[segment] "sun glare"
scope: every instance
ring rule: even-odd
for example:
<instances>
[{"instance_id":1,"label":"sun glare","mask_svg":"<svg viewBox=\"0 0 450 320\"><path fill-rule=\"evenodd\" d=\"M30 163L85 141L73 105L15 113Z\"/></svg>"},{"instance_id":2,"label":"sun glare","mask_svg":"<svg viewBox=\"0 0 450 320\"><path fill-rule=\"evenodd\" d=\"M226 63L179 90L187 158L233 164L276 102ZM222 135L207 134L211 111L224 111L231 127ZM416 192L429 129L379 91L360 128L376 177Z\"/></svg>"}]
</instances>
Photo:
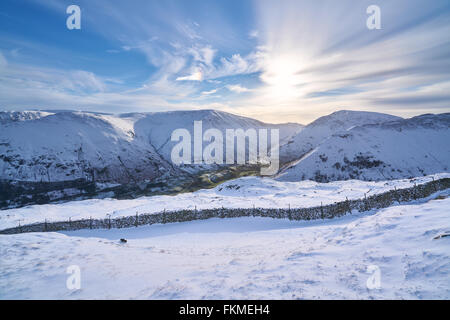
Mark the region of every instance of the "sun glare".
<instances>
[{"instance_id":1,"label":"sun glare","mask_svg":"<svg viewBox=\"0 0 450 320\"><path fill-rule=\"evenodd\" d=\"M284 54L273 58L274 59L267 59L266 71L261 75L261 79L267 86L266 91L268 96L273 99L288 100L300 96L299 87L304 81L298 71L301 65L301 59L297 56L289 54Z\"/></svg>"}]
</instances>

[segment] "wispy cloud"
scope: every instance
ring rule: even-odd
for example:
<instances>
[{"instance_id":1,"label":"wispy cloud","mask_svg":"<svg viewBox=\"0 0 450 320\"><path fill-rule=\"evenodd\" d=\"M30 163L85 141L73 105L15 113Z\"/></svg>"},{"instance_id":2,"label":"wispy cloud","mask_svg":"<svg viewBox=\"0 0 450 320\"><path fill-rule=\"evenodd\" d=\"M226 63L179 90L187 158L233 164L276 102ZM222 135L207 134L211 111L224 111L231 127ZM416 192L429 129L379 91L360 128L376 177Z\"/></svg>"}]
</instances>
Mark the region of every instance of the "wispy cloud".
<instances>
[{"instance_id":1,"label":"wispy cloud","mask_svg":"<svg viewBox=\"0 0 450 320\"><path fill-rule=\"evenodd\" d=\"M450 32L450 5L447 0L428 2L421 0L380 1L382 30L368 30L366 26L366 9L373 1L364 0L358 1L261 0L250 2L234 1L207 3L200 1L136 1L131 4L116 0L80 1L83 17L83 36L106 40L104 45L81 46L74 51L72 46L58 47L60 41L53 45L38 39L3 35L0 57L0 103L7 107L23 107L33 105L90 108L104 111L157 110L191 108L218 108L274 122L293 121L305 122L341 108L371 110L409 116L425 112L449 111L450 43L447 39ZM136 56L142 57L143 73L136 82L113 68L95 72L95 61L101 61L106 56L118 65L125 63L125 54L133 58L126 62L133 66ZM65 14L64 2L33 0L56 14ZM31 55L11 54L20 47L40 54L44 63ZM61 37L74 36L63 29ZM60 56L58 63L51 59Z\"/></svg>"},{"instance_id":2,"label":"wispy cloud","mask_svg":"<svg viewBox=\"0 0 450 320\"><path fill-rule=\"evenodd\" d=\"M245 97L236 103L236 109L248 115L258 115L266 120L273 119L276 111L278 119L289 119L294 114L310 121L318 115L334 111L340 108L361 109L393 113L405 116L414 115L428 108L428 112L438 112L447 109L450 102L448 94L441 92L439 84L450 80L446 70L450 69L450 44L443 35L450 32L450 10L448 2L400 1L381 3L383 30L368 30L365 23L367 17L365 10L371 1L339 1L323 1L319 2L286 0L281 2L259 1L258 6L261 54L262 60L261 84L250 98ZM430 88L426 94L420 91L423 86Z\"/></svg>"},{"instance_id":3,"label":"wispy cloud","mask_svg":"<svg viewBox=\"0 0 450 320\"><path fill-rule=\"evenodd\" d=\"M213 94L217 92L217 89L212 89L214 90L206 91L204 91L203 90L202 95L209 95Z\"/></svg>"},{"instance_id":4,"label":"wispy cloud","mask_svg":"<svg viewBox=\"0 0 450 320\"><path fill-rule=\"evenodd\" d=\"M0 68L5 68L7 65L8 64L6 59L2 53L1 51L0 53Z\"/></svg>"},{"instance_id":5,"label":"wispy cloud","mask_svg":"<svg viewBox=\"0 0 450 320\"><path fill-rule=\"evenodd\" d=\"M240 86L242 85L237 84L235 85L226 85L227 89L233 92L239 93L250 92L251 90L247 88Z\"/></svg>"},{"instance_id":6,"label":"wispy cloud","mask_svg":"<svg viewBox=\"0 0 450 320\"><path fill-rule=\"evenodd\" d=\"M201 71L198 70L193 73L189 75L185 76L179 77L176 78L177 81L202 81L203 79L203 75Z\"/></svg>"}]
</instances>

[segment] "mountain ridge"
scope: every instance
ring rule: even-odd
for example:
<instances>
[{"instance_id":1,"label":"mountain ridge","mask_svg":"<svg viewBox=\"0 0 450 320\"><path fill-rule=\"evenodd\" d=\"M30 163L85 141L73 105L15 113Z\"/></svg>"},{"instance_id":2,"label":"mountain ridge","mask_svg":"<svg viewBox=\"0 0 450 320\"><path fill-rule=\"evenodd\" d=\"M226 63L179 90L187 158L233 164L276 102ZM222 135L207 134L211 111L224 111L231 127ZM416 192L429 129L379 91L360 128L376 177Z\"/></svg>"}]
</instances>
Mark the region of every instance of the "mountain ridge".
<instances>
[{"instance_id":1,"label":"mountain ridge","mask_svg":"<svg viewBox=\"0 0 450 320\"><path fill-rule=\"evenodd\" d=\"M127 183L133 180L151 179L167 174L171 175L179 173L170 163L170 153L174 143L169 140L174 129L185 128L192 132L194 121L202 120L204 128L234 129L241 128L280 128L280 139L287 139L301 129L302 125L277 125L269 124L253 119L213 110L197 110L195 111L179 111L148 113L127 113L118 115L77 111L67 111L54 113L37 111L0 112L1 125L0 132L0 179L28 181L45 181L49 182L80 179L92 179L102 182L110 182ZM130 174L129 169L138 171Z\"/></svg>"},{"instance_id":2,"label":"mountain ridge","mask_svg":"<svg viewBox=\"0 0 450 320\"><path fill-rule=\"evenodd\" d=\"M369 124L353 127L346 131L333 134L310 150L308 154L287 166L275 177L281 181L313 180L323 182L338 180L356 179L377 181L391 179L407 178L448 171L450 166L450 147L448 143L450 139L450 112L436 115L430 114L422 115L407 119L401 119L375 124Z\"/></svg>"}]
</instances>

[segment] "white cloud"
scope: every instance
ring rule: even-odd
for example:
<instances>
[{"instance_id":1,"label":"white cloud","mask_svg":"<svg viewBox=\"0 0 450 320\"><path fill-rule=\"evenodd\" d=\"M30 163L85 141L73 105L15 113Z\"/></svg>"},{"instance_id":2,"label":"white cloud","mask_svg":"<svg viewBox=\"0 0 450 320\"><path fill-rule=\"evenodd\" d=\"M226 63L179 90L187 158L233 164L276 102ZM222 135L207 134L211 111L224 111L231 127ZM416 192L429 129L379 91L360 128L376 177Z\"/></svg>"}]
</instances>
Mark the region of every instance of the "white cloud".
<instances>
[{"instance_id":1,"label":"white cloud","mask_svg":"<svg viewBox=\"0 0 450 320\"><path fill-rule=\"evenodd\" d=\"M193 57L195 62L199 62L204 64L207 66L212 66L215 54L216 54L217 50L214 49L210 46L204 46L199 48L197 47L192 47L188 49L188 51Z\"/></svg>"},{"instance_id":2,"label":"white cloud","mask_svg":"<svg viewBox=\"0 0 450 320\"><path fill-rule=\"evenodd\" d=\"M213 79L216 78L236 75L249 74L261 71L262 69L262 57L261 52L257 51L258 52L253 52L243 58L240 54L235 54L228 58L222 58L220 61L220 65L216 67L216 69L210 72L209 77Z\"/></svg>"},{"instance_id":3,"label":"white cloud","mask_svg":"<svg viewBox=\"0 0 450 320\"><path fill-rule=\"evenodd\" d=\"M96 76L94 73L81 70L77 70L69 73L67 77L63 82L67 89L82 91L80 90L89 91L100 92L104 91L106 86L102 79Z\"/></svg>"},{"instance_id":4,"label":"white cloud","mask_svg":"<svg viewBox=\"0 0 450 320\"><path fill-rule=\"evenodd\" d=\"M366 28L365 14L368 2L324 0L319 3L307 0L254 1L255 23L250 30L243 30L231 17L223 16L219 9L210 11L208 17L198 23L187 20L184 10L168 10L174 5L167 2L140 1L136 6L98 1L85 1L91 12L103 12L85 17L94 30L108 39L121 40L116 46L122 50L139 50L155 68L140 88L124 88L121 81L111 81L87 72L52 71L32 69L3 77L0 83L0 102L35 101L64 104L65 98L78 104L120 106L124 108L156 105L162 108L197 108L193 102L200 93L214 94L202 85L207 82L218 84L219 78L246 74L259 73L260 86L252 85L251 94L236 95L226 94L216 107L270 121L293 121L306 122L340 107L390 112L400 115L414 115L415 110L431 112L448 107L448 72L450 60L448 56L449 13L444 0L425 3L421 0L401 0L386 2L381 10L388 15L382 30L371 31ZM6 57L0 56L0 70L9 68L15 59L9 52ZM238 84L224 87L231 92L242 93L250 90ZM43 1L59 12L62 5L56 0ZM226 48L236 54L230 55L220 51Z\"/></svg>"},{"instance_id":5,"label":"white cloud","mask_svg":"<svg viewBox=\"0 0 450 320\"><path fill-rule=\"evenodd\" d=\"M214 90L206 91L204 91L200 94L205 95L210 95L215 93L219 90L215 89L212 89Z\"/></svg>"},{"instance_id":6,"label":"white cloud","mask_svg":"<svg viewBox=\"0 0 450 320\"><path fill-rule=\"evenodd\" d=\"M251 91L250 89L240 86L242 85L236 84L238 85L228 85L226 86L228 90L233 91L231 92L242 93Z\"/></svg>"},{"instance_id":7,"label":"white cloud","mask_svg":"<svg viewBox=\"0 0 450 320\"><path fill-rule=\"evenodd\" d=\"M300 122L305 122L343 107L393 113L398 115L409 116L423 112L428 107L430 112L447 107L450 97L441 86L426 87L434 93L418 90L421 86L445 82L449 77L442 70L449 67L450 59L445 55L449 47L442 36L450 32L450 26L444 22L449 18L448 10L445 14L440 3L435 3L430 7L419 1L411 0L416 7L404 0L386 3L382 9L397 19L379 31L373 32L367 29L365 23L366 2L341 1L338 6L334 1L324 0L331 9L324 11L323 5L316 2L297 0L287 0L282 2L256 1L258 42L261 47L255 50L257 57L256 70L260 71L261 85L252 90L253 94L243 96L233 101L233 107L236 112L266 120L275 119L279 121L296 119ZM230 65L224 62L226 71L246 69L246 64L237 56ZM416 8L405 15L405 8Z\"/></svg>"},{"instance_id":8,"label":"white cloud","mask_svg":"<svg viewBox=\"0 0 450 320\"><path fill-rule=\"evenodd\" d=\"M249 38L258 38L259 36L259 32L256 30L252 30L249 34Z\"/></svg>"},{"instance_id":9,"label":"white cloud","mask_svg":"<svg viewBox=\"0 0 450 320\"><path fill-rule=\"evenodd\" d=\"M186 66L189 71L187 76L178 76L175 80L186 80L195 81L212 80L223 77L248 74L257 72L262 69L261 62L262 61L261 52L257 51L249 54L243 57L239 54L234 54L230 57L223 57L216 62L214 60L217 50L208 45L209 46L202 46L196 45L187 49L181 46L177 47L177 53L181 56L186 52L192 56L193 60L191 64Z\"/></svg>"},{"instance_id":10,"label":"white cloud","mask_svg":"<svg viewBox=\"0 0 450 320\"><path fill-rule=\"evenodd\" d=\"M175 79L178 81L202 81L203 79L203 75L201 71L195 71L195 72L191 74L186 76L178 77Z\"/></svg>"},{"instance_id":11,"label":"white cloud","mask_svg":"<svg viewBox=\"0 0 450 320\"><path fill-rule=\"evenodd\" d=\"M6 59L2 53L1 51L0 54L0 68L6 67L8 63Z\"/></svg>"},{"instance_id":12,"label":"white cloud","mask_svg":"<svg viewBox=\"0 0 450 320\"><path fill-rule=\"evenodd\" d=\"M198 34L198 33L196 29L200 26L197 22L191 22L189 23L180 23L176 24L176 29L182 34L191 40L199 40L203 38Z\"/></svg>"}]
</instances>

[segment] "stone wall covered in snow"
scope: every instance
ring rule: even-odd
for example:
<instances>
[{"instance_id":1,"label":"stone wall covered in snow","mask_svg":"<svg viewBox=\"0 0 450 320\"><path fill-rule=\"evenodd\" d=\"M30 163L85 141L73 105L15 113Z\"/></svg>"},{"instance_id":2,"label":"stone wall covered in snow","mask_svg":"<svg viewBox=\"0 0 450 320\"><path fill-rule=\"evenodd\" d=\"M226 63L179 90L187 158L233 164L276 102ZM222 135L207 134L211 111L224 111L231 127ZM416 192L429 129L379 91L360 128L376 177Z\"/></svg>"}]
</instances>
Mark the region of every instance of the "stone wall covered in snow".
<instances>
[{"instance_id":1,"label":"stone wall covered in snow","mask_svg":"<svg viewBox=\"0 0 450 320\"><path fill-rule=\"evenodd\" d=\"M211 218L231 218L252 216L296 220L329 219L345 215L353 211L362 212L389 207L394 204L398 204L426 198L436 193L450 188L450 178L445 178L408 188L391 190L387 192L356 200L347 200L328 205L305 208L247 208L243 209L229 208L222 208L194 210L163 211L163 212L115 218L97 219L87 219L74 221L46 222L38 223L1 230L0 234L10 234L34 232L44 232L67 231L85 229L103 229L136 227L143 225L161 224L199 220L203 220Z\"/></svg>"}]
</instances>

